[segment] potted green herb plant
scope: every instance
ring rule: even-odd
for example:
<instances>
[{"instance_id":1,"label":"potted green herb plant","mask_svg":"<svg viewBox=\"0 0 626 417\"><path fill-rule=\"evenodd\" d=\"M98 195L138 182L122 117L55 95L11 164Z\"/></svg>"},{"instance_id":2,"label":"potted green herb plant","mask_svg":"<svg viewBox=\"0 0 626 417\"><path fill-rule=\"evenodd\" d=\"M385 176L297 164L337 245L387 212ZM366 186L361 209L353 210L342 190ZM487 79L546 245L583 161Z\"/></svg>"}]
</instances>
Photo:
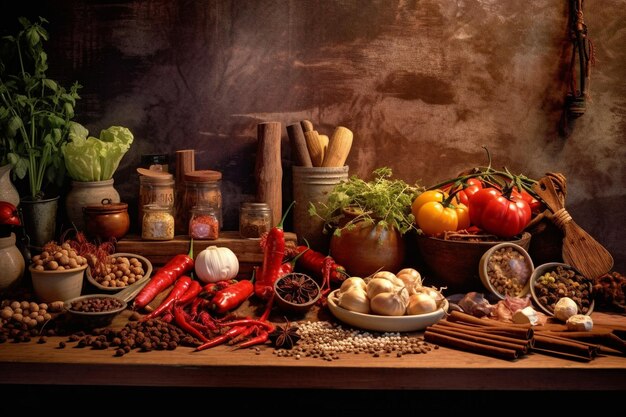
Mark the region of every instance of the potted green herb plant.
<instances>
[{"instance_id":1,"label":"potted green herb plant","mask_svg":"<svg viewBox=\"0 0 626 417\"><path fill-rule=\"evenodd\" d=\"M24 214L24 223L32 245L40 247L54 236L59 195L59 191L65 177L65 165L63 161L62 145L67 142L70 122L74 117L74 107L79 98L78 91L81 87L77 82L67 89L58 82L47 77L48 57L44 49L44 42L50 38L43 25L49 22L40 17L38 22L32 22L22 16L19 20L21 28L15 36L7 36L2 39L0 55L0 145L2 162L12 164L14 175L28 182L28 192L21 191L20 205Z\"/></svg>"},{"instance_id":2,"label":"potted green herb plant","mask_svg":"<svg viewBox=\"0 0 626 417\"><path fill-rule=\"evenodd\" d=\"M382 269L395 273L404 261L405 249L404 235L412 230L416 230L415 220L411 210L411 203L425 188L417 184L410 185L399 179L392 179L392 170L386 166L373 171L374 179L367 181L353 175L347 180L336 185L329 194L326 203L310 204L309 215L323 218L327 233L331 230L330 252L336 262L344 266L351 275L365 276Z\"/></svg>"}]
</instances>

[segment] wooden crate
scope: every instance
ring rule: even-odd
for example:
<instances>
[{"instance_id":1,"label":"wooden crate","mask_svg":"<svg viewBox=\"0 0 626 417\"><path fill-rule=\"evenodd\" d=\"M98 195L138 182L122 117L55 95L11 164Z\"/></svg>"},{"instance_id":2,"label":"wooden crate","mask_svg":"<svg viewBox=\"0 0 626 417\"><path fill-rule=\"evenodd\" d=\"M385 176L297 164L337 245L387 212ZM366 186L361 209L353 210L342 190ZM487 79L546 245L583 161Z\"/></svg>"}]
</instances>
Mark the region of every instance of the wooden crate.
<instances>
[{"instance_id":1,"label":"wooden crate","mask_svg":"<svg viewBox=\"0 0 626 417\"><path fill-rule=\"evenodd\" d=\"M116 252L134 253L146 257L153 265L157 269L177 254L188 253L190 240L187 235L176 236L173 240L163 241L152 241L142 240L140 236L134 235L127 235L116 243ZM240 274L247 278L251 278L253 267L261 265L263 258L263 251L258 240L240 238L238 231L222 231L218 240L194 240L193 253L197 254L209 246L227 247L233 251L239 260ZM285 237L286 245L295 247L297 240L296 233L286 232Z\"/></svg>"}]
</instances>

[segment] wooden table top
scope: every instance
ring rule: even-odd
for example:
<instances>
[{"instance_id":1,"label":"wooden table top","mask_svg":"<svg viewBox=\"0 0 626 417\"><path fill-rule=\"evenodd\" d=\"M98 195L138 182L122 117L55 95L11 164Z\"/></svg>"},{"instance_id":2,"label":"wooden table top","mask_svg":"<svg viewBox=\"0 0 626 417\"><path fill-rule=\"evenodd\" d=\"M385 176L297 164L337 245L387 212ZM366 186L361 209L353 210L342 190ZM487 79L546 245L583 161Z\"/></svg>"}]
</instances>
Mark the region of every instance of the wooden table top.
<instances>
[{"instance_id":1,"label":"wooden table top","mask_svg":"<svg viewBox=\"0 0 626 417\"><path fill-rule=\"evenodd\" d=\"M626 390L626 356L608 355L598 357L589 362L580 362L534 353L509 361L440 347L424 354L412 354L399 357L393 354L378 357L362 354L340 354L338 360L330 361L314 358L277 357L270 346L260 348L260 352L250 349L233 351L228 345L198 352L188 347L178 347L174 350L142 352L136 349L121 357L115 357L113 349L95 350L88 348L76 348L76 343L69 343L63 350L57 347L67 337L49 337L47 343L38 344L36 338L28 343L0 343L0 384L27 384L37 381L41 384L208 387L267 388L303 388L463 390ZM626 325L626 316L595 312L591 315L596 321ZM126 311L113 324L125 323L130 312Z\"/></svg>"}]
</instances>

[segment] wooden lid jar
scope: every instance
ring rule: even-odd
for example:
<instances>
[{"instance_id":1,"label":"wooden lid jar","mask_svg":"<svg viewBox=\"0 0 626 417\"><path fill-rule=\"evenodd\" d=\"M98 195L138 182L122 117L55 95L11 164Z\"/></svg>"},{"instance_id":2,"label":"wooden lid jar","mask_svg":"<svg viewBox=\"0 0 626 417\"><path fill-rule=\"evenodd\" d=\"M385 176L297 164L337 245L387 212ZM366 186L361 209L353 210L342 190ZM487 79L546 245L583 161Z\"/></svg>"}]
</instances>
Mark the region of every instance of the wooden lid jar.
<instances>
[{"instance_id":1,"label":"wooden lid jar","mask_svg":"<svg viewBox=\"0 0 626 417\"><path fill-rule=\"evenodd\" d=\"M181 221L188 225L191 209L195 206L209 206L214 208L221 228L222 222L222 198L221 187L222 173L218 171L208 170L198 170L189 172L184 175L185 185L184 199L182 207L184 212L180 214Z\"/></svg>"}]
</instances>

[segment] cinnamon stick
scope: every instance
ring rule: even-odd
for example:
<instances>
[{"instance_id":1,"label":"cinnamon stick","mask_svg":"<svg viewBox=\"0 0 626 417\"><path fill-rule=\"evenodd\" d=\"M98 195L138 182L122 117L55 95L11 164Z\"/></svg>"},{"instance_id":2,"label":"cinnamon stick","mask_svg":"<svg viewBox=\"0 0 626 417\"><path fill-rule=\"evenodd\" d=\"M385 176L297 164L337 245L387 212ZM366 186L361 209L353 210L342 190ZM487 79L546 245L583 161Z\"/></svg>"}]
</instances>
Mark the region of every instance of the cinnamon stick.
<instances>
[{"instance_id":1,"label":"cinnamon stick","mask_svg":"<svg viewBox=\"0 0 626 417\"><path fill-rule=\"evenodd\" d=\"M522 328L532 328L531 324L522 324L506 323L499 321L491 319L484 319L478 318L466 313L460 312L455 310L451 312L447 319L449 321L461 322L470 323L487 326L492 326L496 327L517 329Z\"/></svg>"},{"instance_id":2,"label":"cinnamon stick","mask_svg":"<svg viewBox=\"0 0 626 417\"><path fill-rule=\"evenodd\" d=\"M466 351L509 360L517 359L519 355L517 350L504 348L491 345L471 341L426 330L424 334L425 341L436 344L457 348Z\"/></svg>"},{"instance_id":3,"label":"cinnamon stick","mask_svg":"<svg viewBox=\"0 0 626 417\"><path fill-rule=\"evenodd\" d=\"M626 353L626 341L613 334L603 329L598 331L594 330L587 332L542 332L543 335L554 336L597 344L606 346L619 351L622 353Z\"/></svg>"},{"instance_id":4,"label":"cinnamon stick","mask_svg":"<svg viewBox=\"0 0 626 417\"><path fill-rule=\"evenodd\" d=\"M451 322L446 320L442 320L436 324L457 328L461 328L471 330L478 330L484 333L498 334L513 338L524 340L531 340L534 333L532 329L519 328L508 328L492 326L482 326L460 322Z\"/></svg>"},{"instance_id":5,"label":"cinnamon stick","mask_svg":"<svg viewBox=\"0 0 626 417\"><path fill-rule=\"evenodd\" d=\"M535 343L533 349L554 351L571 354L591 359L595 357L597 353L597 346L581 342L579 342L556 336L551 336L542 334L534 336Z\"/></svg>"},{"instance_id":6,"label":"cinnamon stick","mask_svg":"<svg viewBox=\"0 0 626 417\"><path fill-rule=\"evenodd\" d=\"M518 352L518 354L527 354L530 348L529 343L524 343L516 339L503 340L497 338L501 337L496 335L496 336L473 331L468 331L461 329L444 328L445 326L435 326L430 326L428 330L435 333L453 337L469 341L508 349L512 349Z\"/></svg>"}]
</instances>

